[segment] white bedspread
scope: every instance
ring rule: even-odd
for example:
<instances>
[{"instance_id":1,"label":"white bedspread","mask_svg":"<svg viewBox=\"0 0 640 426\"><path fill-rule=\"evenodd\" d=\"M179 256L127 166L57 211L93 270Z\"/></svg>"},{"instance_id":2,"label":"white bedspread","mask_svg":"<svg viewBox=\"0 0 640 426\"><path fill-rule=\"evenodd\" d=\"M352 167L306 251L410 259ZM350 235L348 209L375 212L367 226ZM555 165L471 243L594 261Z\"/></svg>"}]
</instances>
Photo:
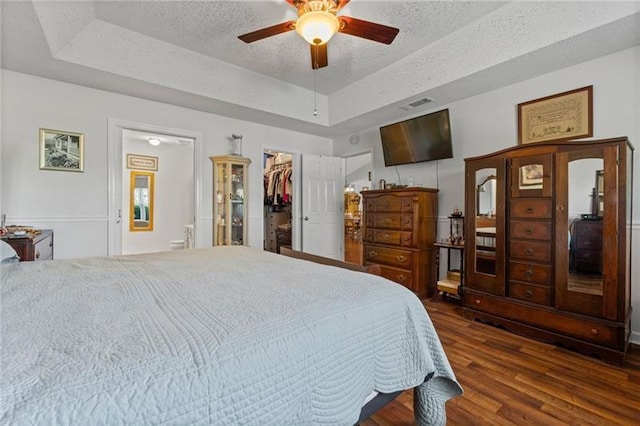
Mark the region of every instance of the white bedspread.
<instances>
[{"instance_id":1,"label":"white bedspread","mask_svg":"<svg viewBox=\"0 0 640 426\"><path fill-rule=\"evenodd\" d=\"M310 263L245 247L220 247L139 255L1 265L1 424L142 425L146 424L285 425L354 425L365 399L372 391L389 392L416 386L416 415L420 424L444 422L444 401L462 393L422 304L410 291L379 277ZM436 376L423 384L424 378L432 372Z\"/></svg>"}]
</instances>

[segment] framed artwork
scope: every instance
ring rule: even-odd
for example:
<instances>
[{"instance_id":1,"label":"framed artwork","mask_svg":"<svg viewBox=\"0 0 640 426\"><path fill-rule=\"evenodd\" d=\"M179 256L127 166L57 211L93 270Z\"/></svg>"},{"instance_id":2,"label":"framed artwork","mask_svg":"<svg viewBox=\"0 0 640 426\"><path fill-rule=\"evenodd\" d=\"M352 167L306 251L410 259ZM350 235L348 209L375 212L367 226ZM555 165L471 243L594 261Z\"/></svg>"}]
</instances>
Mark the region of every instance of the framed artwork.
<instances>
[{"instance_id":1,"label":"framed artwork","mask_svg":"<svg viewBox=\"0 0 640 426\"><path fill-rule=\"evenodd\" d=\"M84 134L72 132L40 128L39 133L40 155L40 170L52 170L84 172Z\"/></svg>"},{"instance_id":2,"label":"framed artwork","mask_svg":"<svg viewBox=\"0 0 640 426\"><path fill-rule=\"evenodd\" d=\"M562 141L593 136L593 85L518 104L518 144L524 144L537 142Z\"/></svg>"},{"instance_id":3,"label":"framed artwork","mask_svg":"<svg viewBox=\"0 0 640 426\"><path fill-rule=\"evenodd\" d=\"M127 154L127 168L134 169L156 171L158 170L158 157L132 154Z\"/></svg>"},{"instance_id":4,"label":"framed artwork","mask_svg":"<svg viewBox=\"0 0 640 426\"><path fill-rule=\"evenodd\" d=\"M528 164L520 167L520 189L541 189L543 186L543 164Z\"/></svg>"}]
</instances>

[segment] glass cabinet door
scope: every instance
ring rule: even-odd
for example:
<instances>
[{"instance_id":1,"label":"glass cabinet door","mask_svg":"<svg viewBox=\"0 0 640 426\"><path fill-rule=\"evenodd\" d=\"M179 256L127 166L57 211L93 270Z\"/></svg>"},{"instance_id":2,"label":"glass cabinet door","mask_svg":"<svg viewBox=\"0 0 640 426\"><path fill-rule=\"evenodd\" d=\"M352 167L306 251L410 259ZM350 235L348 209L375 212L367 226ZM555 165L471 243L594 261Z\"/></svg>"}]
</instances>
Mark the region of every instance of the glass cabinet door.
<instances>
[{"instance_id":1,"label":"glass cabinet door","mask_svg":"<svg viewBox=\"0 0 640 426\"><path fill-rule=\"evenodd\" d=\"M213 245L245 245L247 241L247 229L245 221L248 216L246 199L247 195L247 173L250 159L234 156L211 157L213 164L213 215L214 219L213 228Z\"/></svg>"}]
</instances>

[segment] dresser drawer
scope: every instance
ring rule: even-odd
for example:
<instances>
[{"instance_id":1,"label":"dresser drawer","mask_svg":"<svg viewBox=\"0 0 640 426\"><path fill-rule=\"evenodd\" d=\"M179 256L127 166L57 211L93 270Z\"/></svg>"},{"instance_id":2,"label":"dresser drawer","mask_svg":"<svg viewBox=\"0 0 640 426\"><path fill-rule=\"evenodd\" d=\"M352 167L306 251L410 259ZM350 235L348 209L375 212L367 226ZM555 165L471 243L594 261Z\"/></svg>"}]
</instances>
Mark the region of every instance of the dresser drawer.
<instances>
[{"instance_id":1,"label":"dresser drawer","mask_svg":"<svg viewBox=\"0 0 640 426\"><path fill-rule=\"evenodd\" d=\"M539 198L523 198L512 200L510 207L510 215L514 218L544 218L548 219L552 218L552 203L551 199Z\"/></svg>"},{"instance_id":2,"label":"dresser drawer","mask_svg":"<svg viewBox=\"0 0 640 426\"><path fill-rule=\"evenodd\" d=\"M398 246L410 247L413 245L411 232L391 230L383 230L373 229L373 242L383 244L400 245Z\"/></svg>"},{"instance_id":3,"label":"dresser drawer","mask_svg":"<svg viewBox=\"0 0 640 426\"><path fill-rule=\"evenodd\" d=\"M617 329L615 324L609 325L586 319L577 318L571 315L564 315L558 311L543 307L525 306L518 302L467 292L465 296L465 307L500 317L530 325L552 332L581 339L610 347L617 345Z\"/></svg>"},{"instance_id":4,"label":"dresser drawer","mask_svg":"<svg viewBox=\"0 0 640 426\"><path fill-rule=\"evenodd\" d=\"M396 229L411 230L413 227L413 215L409 214L376 213L378 214L373 214L367 215L367 220L366 225L369 227L392 229Z\"/></svg>"},{"instance_id":5,"label":"dresser drawer","mask_svg":"<svg viewBox=\"0 0 640 426\"><path fill-rule=\"evenodd\" d=\"M510 232L511 238L522 239L542 240L549 241L551 238L552 232L552 226L550 221L517 221L515 220L510 222Z\"/></svg>"},{"instance_id":6,"label":"dresser drawer","mask_svg":"<svg viewBox=\"0 0 640 426\"><path fill-rule=\"evenodd\" d=\"M41 240L36 243L34 249L34 261L49 260L53 260L53 244L52 235L49 235L48 237Z\"/></svg>"},{"instance_id":7,"label":"dresser drawer","mask_svg":"<svg viewBox=\"0 0 640 426\"><path fill-rule=\"evenodd\" d=\"M412 197L402 197L394 195L383 195L378 197L366 200L366 210L379 213L384 213L388 212L397 213L412 213L413 205Z\"/></svg>"},{"instance_id":8,"label":"dresser drawer","mask_svg":"<svg viewBox=\"0 0 640 426\"><path fill-rule=\"evenodd\" d=\"M602 246L602 227L588 227L580 226L574 232L574 237L576 248L581 249L601 250Z\"/></svg>"},{"instance_id":9,"label":"dresser drawer","mask_svg":"<svg viewBox=\"0 0 640 426\"><path fill-rule=\"evenodd\" d=\"M574 263L574 269L578 272L602 273L602 261L603 257L601 251L593 250L586 250L582 249L576 251L573 259Z\"/></svg>"},{"instance_id":10,"label":"dresser drawer","mask_svg":"<svg viewBox=\"0 0 640 426\"><path fill-rule=\"evenodd\" d=\"M515 298L528 301L533 303L545 305L551 305L551 291L550 287L540 286L516 282L517 281L510 281L509 296Z\"/></svg>"},{"instance_id":11,"label":"dresser drawer","mask_svg":"<svg viewBox=\"0 0 640 426\"><path fill-rule=\"evenodd\" d=\"M365 262L394 266L405 269L411 269L413 265L413 252L411 251L377 246L373 246L365 244L364 247L364 258Z\"/></svg>"},{"instance_id":12,"label":"dresser drawer","mask_svg":"<svg viewBox=\"0 0 640 426\"><path fill-rule=\"evenodd\" d=\"M549 263L551 262L551 244L546 242L526 241L511 241L510 246L510 254L511 258L515 258L525 260Z\"/></svg>"},{"instance_id":13,"label":"dresser drawer","mask_svg":"<svg viewBox=\"0 0 640 426\"><path fill-rule=\"evenodd\" d=\"M528 283L533 283L545 285L551 285L552 269L550 265L545 265L510 261L509 264L509 270L510 278L516 280Z\"/></svg>"},{"instance_id":14,"label":"dresser drawer","mask_svg":"<svg viewBox=\"0 0 640 426\"><path fill-rule=\"evenodd\" d=\"M381 276L388 279L400 284L404 286L413 291L413 275L411 271L392 267L385 266L381 266Z\"/></svg>"}]
</instances>

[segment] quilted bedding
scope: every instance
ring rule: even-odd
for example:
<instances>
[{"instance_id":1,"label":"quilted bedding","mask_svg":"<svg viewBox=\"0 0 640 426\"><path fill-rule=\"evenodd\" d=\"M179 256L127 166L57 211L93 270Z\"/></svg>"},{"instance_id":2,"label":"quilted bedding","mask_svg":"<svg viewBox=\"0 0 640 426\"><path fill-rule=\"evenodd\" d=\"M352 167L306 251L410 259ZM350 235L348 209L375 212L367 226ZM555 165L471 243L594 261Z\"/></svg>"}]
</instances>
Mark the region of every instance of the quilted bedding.
<instances>
[{"instance_id":1,"label":"quilted bedding","mask_svg":"<svg viewBox=\"0 0 640 426\"><path fill-rule=\"evenodd\" d=\"M1 389L0 424L32 425L37 424L116 425L120 424L311 425L354 425L365 399L372 391L389 392L415 387L417 424L444 424L444 402L462 392L450 367L437 336L421 302L409 291L380 277L297 260L246 247L217 247L118 257L16 263L1 266ZM423 382L431 372L435 377Z\"/></svg>"}]
</instances>

